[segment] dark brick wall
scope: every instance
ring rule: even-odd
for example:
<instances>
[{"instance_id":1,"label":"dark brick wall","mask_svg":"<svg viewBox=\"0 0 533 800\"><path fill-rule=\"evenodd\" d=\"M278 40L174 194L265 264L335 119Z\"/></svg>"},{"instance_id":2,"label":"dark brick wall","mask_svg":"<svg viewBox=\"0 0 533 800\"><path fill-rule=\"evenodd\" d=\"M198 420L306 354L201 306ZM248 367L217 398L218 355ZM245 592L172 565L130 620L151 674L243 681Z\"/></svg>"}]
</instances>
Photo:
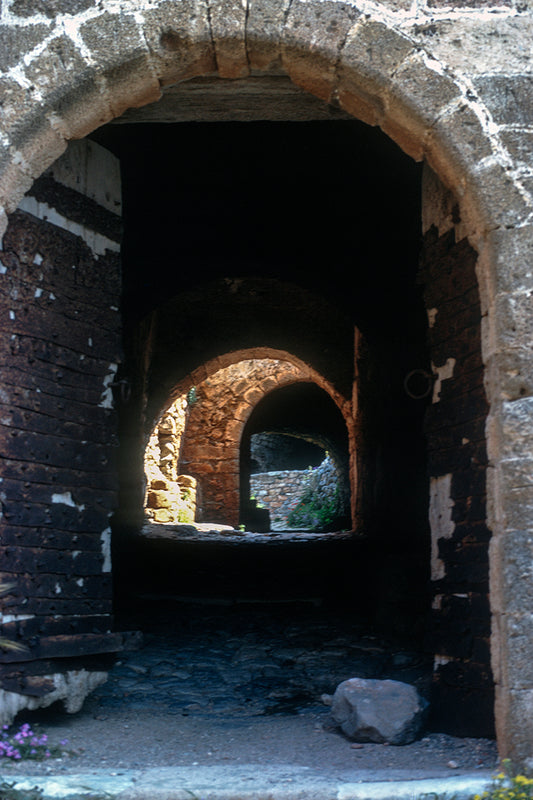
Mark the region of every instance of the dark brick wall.
<instances>
[{"instance_id":1,"label":"dark brick wall","mask_svg":"<svg viewBox=\"0 0 533 800\"><path fill-rule=\"evenodd\" d=\"M434 678L432 702L434 727L460 735L484 736L493 734L493 683L490 665L490 609L488 591L488 543L491 535L486 523L486 480L487 458L485 442L485 424L488 408L483 382L483 365L481 355L481 310L475 269L477 255L465 239L456 243L454 229L439 237L434 227L425 236L422 259L421 276L426 307L438 310L428 331L431 362L437 369L451 358L456 360L452 376L441 381L439 401L429 404L426 414L425 427L428 446L428 470L431 479L451 474L450 497L453 532L450 537L438 539L438 555L443 563L444 577L432 580L433 607L428 645L438 657Z\"/></svg>"},{"instance_id":2,"label":"dark brick wall","mask_svg":"<svg viewBox=\"0 0 533 800\"><path fill-rule=\"evenodd\" d=\"M1 579L16 585L2 601L4 615L30 615L31 619L10 621L2 626L2 635L25 641L30 651L22 660L37 659L30 667L12 653L0 655L0 686L16 691L23 684L23 673L59 672L74 668L82 655L84 668L101 668L106 659L94 655L117 649L116 635L108 635L112 622L112 584L102 540L117 502L114 459L116 419L114 409L105 407L105 380L110 381L110 365L120 361L120 267L118 254L109 250L96 257L82 238L21 211L12 214L0 256L0 456L2 480L0 484ZM78 221L118 241L120 218L95 206L94 202L77 194L75 206ZM59 208L62 199L70 206L74 193L49 179L36 184L39 200Z\"/></svg>"}]
</instances>

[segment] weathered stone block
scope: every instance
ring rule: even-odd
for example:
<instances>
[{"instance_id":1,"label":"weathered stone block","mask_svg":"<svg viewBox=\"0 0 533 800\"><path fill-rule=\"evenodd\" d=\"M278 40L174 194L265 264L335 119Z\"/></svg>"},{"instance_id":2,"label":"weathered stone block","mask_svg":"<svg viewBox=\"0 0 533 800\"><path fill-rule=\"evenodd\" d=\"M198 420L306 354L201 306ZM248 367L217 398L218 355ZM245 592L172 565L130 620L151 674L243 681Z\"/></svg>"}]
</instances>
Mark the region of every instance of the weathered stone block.
<instances>
[{"instance_id":1,"label":"weathered stone block","mask_svg":"<svg viewBox=\"0 0 533 800\"><path fill-rule=\"evenodd\" d=\"M411 137L416 133L420 139L420 147L427 131L450 103L459 96L459 89L448 76L441 74L439 64L420 53L413 53L408 56L394 73L394 87L387 100L387 114L383 128L388 133L392 123L394 127L405 127ZM395 138L394 133L391 129L391 135Z\"/></svg>"},{"instance_id":2,"label":"weathered stone block","mask_svg":"<svg viewBox=\"0 0 533 800\"><path fill-rule=\"evenodd\" d=\"M530 610L531 604L524 611L520 612L499 614L493 629L493 641L499 655L499 680L503 685L511 687L516 690L533 690L533 662L530 656L530 645L533 635L533 615Z\"/></svg>"},{"instance_id":3,"label":"weathered stone block","mask_svg":"<svg viewBox=\"0 0 533 800\"><path fill-rule=\"evenodd\" d=\"M492 227L497 226L512 228L521 225L528 219L531 212L531 207L524 197L522 193L502 165L492 160L488 160L473 172L473 179L477 185L476 190L476 199L479 209Z\"/></svg>"},{"instance_id":4,"label":"weathered stone block","mask_svg":"<svg viewBox=\"0 0 533 800\"><path fill-rule=\"evenodd\" d=\"M143 32L154 59L154 66L163 85L216 70L215 52L210 29L207 6L204 0L171 0L154 8L145 9Z\"/></svg>"},{"instance_id":5,"label":"weathered stone block","mask_svg":"<svg viewBox=\"0 0 533 800\"><path fill-rule=\"evenodd\" d=\"M209 16L210 24L215 50L216 62L218 73L221 78L236 78L243 77L249 74L249 67L245 39L245 33L247 6L237 0L208 0Z\"/></svg>"},{"instance_id":6,"label":"weathered stone block","mask_svg":"<svg viewBox=\"0 0 533 800\"><path fill-rule=\"evenodd\" d=\"M332 703L332 715L346 736L356 741L365 742L389 743L395 745L407 744L415 740L419 734L426 714L427 703L418 693L415 687L395 680L376 680L353 678L341 683L334 692Z\"/></svg>"},{"instance_id":7,"label":"weathered stone block","mask_svg":"<svg viewBox=\"0 0 533 800\"><path fill-rule=\"evenodd\" d=\"M362 20L355 25L349 33L343 46L337 71L338 79L337 94L341 107L352 113L370 124L377 124L384 116L385 95L390 89L393 73L414 49L411 41L400 34L390 30L385 24L371 20Z\"/></svg>"},{"instance_id":8,"label":"weathered stone block","mask_svg":"<svg viewBox=\"0 0 533 800\"><path fill-rule=\"evenodd\" d=\"M506 125L510 124L525 126L533 124L533 76L527 75L492 75L482 76L475 79L474 84L496 123Z\"/></svg>"},{"instance_id":9,"label":"weathered stone block","mask_svg":"<svg viewBox=\"0 0 533 800\"><path fill-rule=\"evenodd\" d=\"M497 391L497 398L503 400L515 400L533 395L533 366L530 349L525 345L521 347L513 347L490 356L487 360L486 373L488 389Z\"/></svg>"},{"instance_id":10,"label":"weathered stone block","mask_svg":"<svg viewBox=\"0 0 533 800\"><path fill-rule=\"evenodd\" d=\"M528 758L531 764L531 743L533 739L533 689L516 689L511 685L503 684L496 685L495 711L496 715L496 729L501 758L510 758L513 763L525 763Z\"/></svg>"},{"instance_id":11,"label":"weathered stone block","mask_svg":"<svg viewBox=\"0 0 533 800\"><path fill-rule=\"evenodd\" d=\"M44 15L53 18L62 14L77 14L94 5L94 0L14 0L10 7L10 13L23 18L38 15Z\"/></svg>"},{"instance_id":12,"label":"weathered stone block","mask_svg":"<svg viewBox=\"0 0 533 800\"><path fill-rule=\"evenodd\" d=\"M282 31L287 11L290 5L290 0L274 0L266 4L260 0L248 0L248 15L246 23L246 40L249 62L252 69L268 70L281 65L281 45Z\"/></svg>"},{"instance_id":13,"label":"weathered stone block","mask_svg":"<svg viewBox=\"0 0 533 800\"><path fill-rule=\"evenodd\" d=\"M28 25L21 27L15 27L4 25L0 25L0 70L6 72L12 67L16 66L24 55L42 42L50 31L50 24L42 24Z\"/></svg>"},{"instance_id":14,"label":"weathered stone block","mask_svg":"<svg viewBox=\"0 0 533 800\"><path fill-rule=\"evenodd\" d=\"M498 341L504 346L514 347L533 342L533 287L531 288L497 295L494 302L495 325L498 331Z\"/></svg>"},{"instance_id":15,"label":"weathered stone block","mask_svg":"<svg viewBox=\"0 0 533 800\"><path fill-rule=\"evenodd\" d=\"M507 130L503 129L500 133L501 140L513 160L524 167L530 168L533 158L533 131L524 129L518 130L511 129Z\"/></svg>"},{"instance_id":16,"label":"weathered stone block","mask_svg":"<svg viewBox=\"0 0 533 800\"><path fill-rule=\"evenodd\" d=\"M349 32L359 15L359 11L348 4L327 0L319 6L313 6L308 3L298 0L291 4L283 33L282 60L283 66L293 82L320 98L327 101L331 98L336 77L335 67L339 54Z\"/></svg>"},{"instance_id":17,"label":"weathered stone block","mask_svg":"<svg viewBox=\"0 0 533 800\"><path fill-rule=\"evenodd\" d=\"M531 260L531 253L533 249L533 231L530 226L488 231L484 237L479 241L479 269L482 287L486 280L490 281L491 289L495 294L520 291L533 290L533 266Z\"/></svg>"},{"instance_id":18,"label":"weathered stone block","mask_svg":"<svg viewBox=\"0 0 533 800\"><path fill-rule=\"evenodd\" d=\"M113 14L105 11L100 16L81 25L79 31L81 37L86 45L90 49L95 69L100 73L105 73L108 90L108 99L114 116L119 116L129 107L140 105L160 99L160 86L154 71L150 53L139 26L134 16L126 13Z\"/></svg>"},{"instance_id":19,"label":"weathered stone block","mask_svg":"<svg viewBox=\"0 0 533 800\"><path fill-rule=\"evenodd\" d=\"M452 187L462 188L458 195L463 195L464 177L465 173L470 175L481 159L493 155L490 143L477 115L471 107L465 103L451 110L436 121L425 143L425 150L429 164L443 182ZM461 209L463 213L467 210L462 204Z\"/></svg>"},{"instance_id":20,"label":"weathered stone block","mask_svg":"<svg viewBox=\"0 0 533 800\"><path fill-rule=\"evenodd\" d=\"M533 411L533 398L526 397L509 402L505 401L501 404L498 414L492 413L487 420L487 441L489 458L493 458L495 453L499 455L497 462L492 469L488 471L489 500L491 500L492 512L497 519L501 520L500 504L494 503L494 497L499 497L501 491L499 464L508 459L514 459L529 458L533 449L533 433L529 430L527 422L529 416Z\"/></svg>"},{"instance_id":21,"label":"weathered stone block","mask_svg":"<svg viewBox=\"0 0 533 800\"><path fill-rule=\"evenodd\" d=\"M528 48L523 44L531 34L531 21L527 16L485 15L476 14L473 16L457 14L451 19L446 15L445 19L432 18L429 22L414 26L413 35L425 47L429 47L434 57L458 72L470 76L474 76L485 73L491 75L498 72L513 73L528 71Z\"/></svg>"},{"instance_id":22,"label":"weathered stone block","mask_svg":"<svg viewBox=\"0 0 533 800\"><path fill-rule=\"evenodd\" d=\"M151 515L154 521L160 523L168 523L172 522L174 518L171 510L158 508L152 511Z\"/></svg>"},{"instance_id":23,"label":"weathered stone block","mask_svg":"<svg viewBox=\"0 0 533 800\"><path fill-rule=\"evenodd\" d=\"M514 530L492 538L490 545L491 571L491 602L492 610L502 613L515 614L520 614L533 607L533 530L526 531Z\"/></svg>"}]
</instances>

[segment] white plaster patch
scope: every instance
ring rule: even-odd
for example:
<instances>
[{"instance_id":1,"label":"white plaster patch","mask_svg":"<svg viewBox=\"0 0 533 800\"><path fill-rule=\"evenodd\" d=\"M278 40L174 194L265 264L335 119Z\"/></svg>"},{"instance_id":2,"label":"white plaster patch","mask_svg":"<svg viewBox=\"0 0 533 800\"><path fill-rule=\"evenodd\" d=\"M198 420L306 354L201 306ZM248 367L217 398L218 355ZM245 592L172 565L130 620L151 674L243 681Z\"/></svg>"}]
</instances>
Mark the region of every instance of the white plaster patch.
<instances>
[{"instance_id":1,"label":"white plaster patch","mask_svg":"<svg viewBox=\"0 0 533 800\"><path fill-rule=\"evenodd\" d=\"M442 579L445 575L445 566L439 555L438 543L440 539L450 539L454 532L455 525L452 519L452 510L455 504L450 495L451 491L452 473L443 476L432 477L430 481L430 491L429 518L431 534L431 579L434 581Z\"/></svg>"},{"instance_id":2,"label":"white plaster patch","mask_svg":"<svg viewBox=\"0 0 533 800\"><path fill-rule=\"evenodd\" d=\"M41 265L43 261L43 257L41 254L37 253L36 252L33 262L34 265L39 266Z\"/></svg>"},{"instance_id":3,"label":"white plaster patch","mask_svg":"<svg viewBox=\"0 0 533 800\"><path fill-rule=\"evenodd\" d=\"M99 405L99 407L110 409L113 409L113 394L111 386L112 386L118 367L114 362L109 365L109 372L105 377L103 382L104 388Z\"/></svg>"},{"instance_id":4,"label":"white plaster patch","mask_svg":"<svg viewBox=\"0 0 533 800\"><path fill-rule=\"evenodd\" d=\"M111 529L112 528L108 527L103 530L100 537L101 541L101 551L103 556L104 562L102 568L102 572L111 572Z\"/></svg>"},{"instance_id":5,"label":"white plaster patch","mask_svg":"<svg viewBox=\"0 0 533 800\"><path fill-rule=\"evenodd\" d=\"M443 594L438 594L440 595L435 595L435 596L432 601L432 609L435 610L441 610L442 606Z\"/></svg>"},{"instance_id":6,"label":"white plaster patch","mask_svg":"<svg viewBox=\"0 0 533 800\"><path fill-rule=\"evenodd\" d=\"M84 504L79 505L75 503L70 492L61 493L53 494L51 499L52 503L61 504L76 508L80 512L86 508Z\"/></svg>"},{"instance_id":7,"label":"white plaster patch","mask_svg":"<svg viewBox=\"0 0 533 800\"><path fill-rule=\"evenodd\" d=\"M1 264L0 265L0 274L4 274L7 273L7 268L5 265Z\"/></svg>"},{"instance_id":8,"label":"white plaster patch","mask_svg":"<svg viewBox=\"0 0 533 800\"><path fill-rule=\"evenodd\" d=\"M5 624L13 622L17 622L32 619L36 616L32 614L4 614L0 613L0 624Z\"/></svg>"},{"instance_id":9,"label":"white plaster patch","mask_svg":"<svg viewBox=\"0 0 533 800\"><path fill-rule=\"evenodd\" d=\"M57 594L61 594L62 590L60 584L58 583L56 583L54 588L54 592Z\"/></svg>"},{"instance_id":10,"label":"white plaster patch","mask_svg":"<svg viewBox=\"0 0 533 800\"><path fill-rule=\"evenodd\" d=\"M9 313L9 317L11 320L15 320L16 316L15 317L15 312L12 310L10 310Z\"/></svg>"},{"instance_id":11,"label":"white plaster patch","mask_svg":"<svg viewBox=\"0 0 533 800\"><path fill-rule=\"evenodd\" d=\"M433 308L431 309L427 309L427 314L429 327L430 329L434 327L438 313L438 309L437 308Z\"/></svg>"},{"instance_id":12,"label":"white plaster patch","mask_svg":"<svg viewBox=\"0 0 533 800\"><path fill-rule=\"evenodd\" d=\"M84 586L84 579L82 578L78 578L80 579L76 580L76 583L80 588Z\"/></svg>"},{"instance_id":13,"label":"white plaster patch","mask_svg":"<svg viewBox=\"0 0 533 800\"><path fill-rule=\"evenodd\" d=\"M41 297L43 291L40 287L35 290L34 297L37 298Z\"/></svg>"},{"instance_id":14,"label":"white plaster patch","mask_svg":"<svg viewBox=\"0 0 533 800\"><path fill-rule=\"evenodd\" d=\"M436 367L432 362L432 370L436 377L433 389L432 404L436 403L440 401L440 393L442 386L442 381L451 378L453 375L454 368L457 360L453 358L448 358L446 362L442 367Z\"/></svg>"},{"instance_id":15,"label":"white plaster patch","mask_svg":"<svg viewBox=\"0 0 533 800\"><path fill-rule=\"evenodd\" d=\"M107 250L114 252L120 252L120 244L103 235L67 218L60 214L52 207L45 203L41 203L34 198L29 196L24 196L18 207L22 210L38 218L46 221L81 238L88 246L96 257L100 255L104 255Z\"/></svg>"},{"instance_id":16,"label":"white plaster patch","mask_svg":"<svg viewBox=\"0 0 533 800\"><path fill-rule=\"evenodd\" d=\"M0 690L0 724L11 724L17 713L24 709L32 710L47 707L58 700L62 701L67 713L75 713L80 710L87 695L96 688L107 680L108 672L91 672L83 669L70 671L66 673L58 673L41 676L44 678L51 680L54 686L54 690L41 697L33 697L3 690Z\"/></svg>"},{"instance_id":17,"label":"white plaster patch","mask_svg":"<svg viewBox=\"0 0 533 800\"><path fill-rule=\"evenodd\" d=\"M56 298L56 296L52 293L49 294L49 299L51 300L55 300Z\"/></svg>"},{"instance_id":18,"label":"white plaster patch","mask_svg":"<svg viewBox=\"0 0 533 800\"><path fill-rule=\"evenodd\" d=\"M438 670L440 666L444 666L454 660L451 657L443 655L435 655L434 660L433 670L436 671Z\"/></svg>"},{"instance_id":19,"label":"white plaster patch","mask_svg":"<svg viewBox=\"0 0 533 800\"><path fill-rule=\"evenodd\" d=\"M76 551L72 551L72 558L75 559L81 554L81 551L74 550Z\"/></svg>"}]
</instances>

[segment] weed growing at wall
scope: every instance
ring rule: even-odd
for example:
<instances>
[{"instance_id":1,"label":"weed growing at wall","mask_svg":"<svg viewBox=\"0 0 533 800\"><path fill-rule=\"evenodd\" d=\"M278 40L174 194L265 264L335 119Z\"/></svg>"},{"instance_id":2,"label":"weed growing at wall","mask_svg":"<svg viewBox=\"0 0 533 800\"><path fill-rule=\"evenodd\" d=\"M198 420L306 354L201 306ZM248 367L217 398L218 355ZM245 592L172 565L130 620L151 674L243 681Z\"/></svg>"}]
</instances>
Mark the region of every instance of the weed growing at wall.
<instances>
[{"instance_id":1,"label":"weed growing at wall","mask_svg":"<svg viewBox=\"0 0 533 800\"><path fill-rule=\"evenodd\" d=\"M311 528L315 530L325 530L332 524L339 515L339 494L337 489L333 497L324 496L318 489L312 488L308 488L296 506L289 514L287 519L290 526L294 527Z\"/></svg>"},{"instance_id":2,"label":"weed growing at wall","mask_svg":"<svg viewBox=\"0 0 533 800\"><path fill-rule=\"evenodd\" d=\"M479 795L475 795L474 800L533 800L533 778L513 772L510 761L507 759L503 761L503 770L495 777L491 788Z\"/></svg>"}]
</instances>

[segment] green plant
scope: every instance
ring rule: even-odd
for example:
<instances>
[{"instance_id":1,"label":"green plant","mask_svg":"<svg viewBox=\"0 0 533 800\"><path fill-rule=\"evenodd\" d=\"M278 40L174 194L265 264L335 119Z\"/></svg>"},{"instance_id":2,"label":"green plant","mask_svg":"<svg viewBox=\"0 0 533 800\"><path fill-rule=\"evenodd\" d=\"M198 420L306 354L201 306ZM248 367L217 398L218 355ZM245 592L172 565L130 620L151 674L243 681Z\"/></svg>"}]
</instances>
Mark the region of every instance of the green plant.
<instances>
[{"instance_id":1,"label":"green plant","mask_svg":"<svg viewBox=\"0 0 533 800\"><path fill-rule=\"evenodd\" d=\"M533 800L533 779L524 775L513 773L510 760L506 759L502 762L502 770L495 776L491 787L479 795L475 795L474 800Z\"/></svg>"},{"instance_id":2,"label":"green plant","mask_svg":"<svg viewBox=\"0 0 533 800\"><path fill-rule=\"evenodd\" d=\"M178 523L194 523L194 513L189 509L184 509L179 510L177 514L177 519Z\"/></svg>"},{"instance_id":3,"label":"green plant","mask_svg":"<svg viewBox=\"0 0 533 800\"><path fill-rule=\"evenodd\" d=\"M339 514L339 493L337 488L333 497L325 496L315 489L310 487L306 490L301 499L289 514L287 519L290 527L311 527L317 530L322 530L332 523Z\"/></svg>"}]
</instances>

